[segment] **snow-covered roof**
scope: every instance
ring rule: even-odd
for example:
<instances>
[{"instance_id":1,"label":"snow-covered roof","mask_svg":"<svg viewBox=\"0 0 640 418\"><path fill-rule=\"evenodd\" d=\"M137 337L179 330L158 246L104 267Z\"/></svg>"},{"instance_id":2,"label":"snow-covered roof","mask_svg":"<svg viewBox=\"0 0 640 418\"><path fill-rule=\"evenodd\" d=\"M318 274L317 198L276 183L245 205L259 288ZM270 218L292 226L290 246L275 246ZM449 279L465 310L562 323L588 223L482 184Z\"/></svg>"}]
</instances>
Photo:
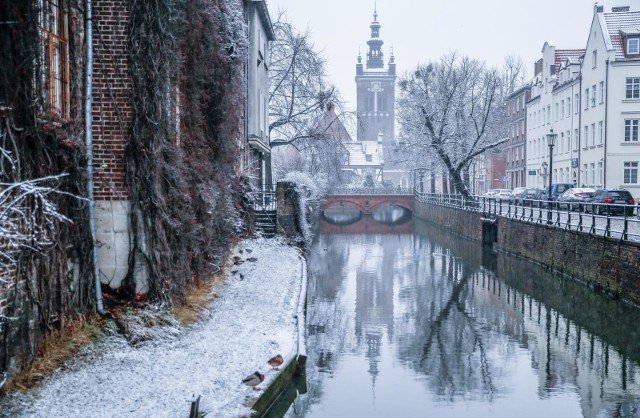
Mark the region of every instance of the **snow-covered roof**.
<instances>
[{"instance_id":1,"label":"snow-covered roof","mask_svg":"<svg viewBox=\"0 0 640 418\"><path fill-rule=\"evenodd\" d=\"M368 167L373 168L380 167L383 163L383 149L382 143L375 141L350 141L343 144L349 153L347 168L366 168Z\"/></svg>"},{"instance_id":2,"label":"snow-covered roof","mask_svg":"<svg viewBox=\"0 0 640 418\"><path fill-rule=\"evenodd\" d=\"M625 12L602 13L602 18L600 20L608 49L615 51L615 60L626 59L624 45L626 35L636 35L640 34L640 12L625 11Z\"/></svg>"}]
</instances>

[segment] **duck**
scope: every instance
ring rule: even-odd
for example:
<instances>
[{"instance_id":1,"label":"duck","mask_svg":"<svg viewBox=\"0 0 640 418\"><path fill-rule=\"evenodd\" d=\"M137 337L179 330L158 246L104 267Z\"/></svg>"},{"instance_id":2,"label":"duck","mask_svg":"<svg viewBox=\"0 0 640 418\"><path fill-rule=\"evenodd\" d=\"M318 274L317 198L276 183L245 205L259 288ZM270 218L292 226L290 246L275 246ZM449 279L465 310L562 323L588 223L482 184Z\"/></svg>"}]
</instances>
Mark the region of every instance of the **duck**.
<instances>
[{"instance_id":1,"label":"duck","mask_svg":"<svg viewBox=\"0 0 640 418\"><path fill-rule=\"evenodd\" d=\"M242 380L242 383L253 388L254 391L258 390L257 385L259 385L263 380L264 382L265 377L263 374L256 370L253 374L249 375Z\"/></svg>"},{"instance_id":2,"label":"duck","mask_svg":"<svg viewBox=\"0 0 640 418\"><path fill-rule=\"evenodd\" d=\"M279 370L278 367L278 366L282 365L284 360L282 356L279 354L276 355L268 360L268 364L275 370Z\"/></svg>"}]
</instances>

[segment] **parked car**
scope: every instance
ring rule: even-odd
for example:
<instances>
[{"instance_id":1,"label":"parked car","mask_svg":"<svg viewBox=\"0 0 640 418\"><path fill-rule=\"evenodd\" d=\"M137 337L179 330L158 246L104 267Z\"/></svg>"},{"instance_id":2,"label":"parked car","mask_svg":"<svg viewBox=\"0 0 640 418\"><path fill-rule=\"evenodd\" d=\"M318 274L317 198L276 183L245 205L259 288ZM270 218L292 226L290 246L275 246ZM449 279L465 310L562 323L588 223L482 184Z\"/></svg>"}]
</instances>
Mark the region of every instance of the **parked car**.
<instances>
[{"instance_id":1,"label":"parked car","mask_svg":"<svg viewBox=\"0 0 640 418\"><path fill-rule=\"evenodd\" d=\"M584 202L591 198L595 190L590 188L570 188L557 198L558 208L562 209L577 210L582 211L584 208Z\"/></svg>"},{"instance_id":2,"label":"parked car","mask_svg":"<svg viewBox=\"0 0 640 418\"><path fill-rule=\"evenodd\" d=\"M591 198L586 201L584 205L585 211L592 212L599 214L621 215L626 213L627 216L632 216L634 211L634 206L628 206L631 205L635 205L635 201L628 190L624 189L607 189L604 188L595 190Z\"/></svg>"},{"instance_id":3,"label":"parked car","mask_svg":"<svg viewBox=\"0 0 640 418\"><path fill-rule=\"evenodd\" d=\"M499 189L489 189L488 191L484 193L483 197L490 199L491 198L495 198L497 194Z\"/></svg>"},{"instance_id":4,"label":"parked car","mask_svg":"<svg viewBox=\"0 0 640 418\"><path fill-rule=\"evenodd\" d=\"M496 199L501 200L509 200L511 195L511 190L509 189L498 189L498 193L495 196Z\"/></svg>"},{"instance_id":5,"label":"parked car","mask_svg":"<svg viewBox=\"0 0 640 418\"><path fill-rule=\"evenodd\" d=\"M510 198L509 199L510 203L517 203L517 196L521 193L525 191L526 191L527 188L525 187L515 187L511 192Z\"/></svg>"},{"instance_id":6,"label":"parked car","mask_svg":"<svg viewBox=\"0 0 640 418\"><path fill-rule=\"evenodd\" d=\"M544 192L544 189L534 188L526 188L514 196L516 204L523 205L531 205L535 200L539 200Z\"/></svg>"},{"instance_id":7,"label":"parked car","mask_svg":"<svg viewBox=\"0 0 640 418\"><path fill-rule=\"evenodd\" d=\"M554 183L550 185L552 186L547 186L545 193L541 196L540 201L542 199L541 206L548 206L547 202L552 201L550 202L555 202L559 196L567 190L574 187L574 183Z\"/></svg>"}]
</instances>

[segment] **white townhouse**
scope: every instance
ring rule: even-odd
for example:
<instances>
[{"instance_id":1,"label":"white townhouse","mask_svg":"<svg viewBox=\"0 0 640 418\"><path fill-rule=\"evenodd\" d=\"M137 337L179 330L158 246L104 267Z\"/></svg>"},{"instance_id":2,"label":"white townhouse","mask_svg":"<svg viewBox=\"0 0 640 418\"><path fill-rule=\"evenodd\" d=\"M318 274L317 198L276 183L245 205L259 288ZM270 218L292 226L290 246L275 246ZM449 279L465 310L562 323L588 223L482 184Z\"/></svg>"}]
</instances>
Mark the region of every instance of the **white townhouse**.
<instances>
[{"instance_id":1,"label":"white townhouse","mask_svg":"<svg viewBox=\"0 0 640 418\"><path fill-rule=\"evenodd\" d=\"M585 50L579 49L557 49L546 41L542 49L542 58L535 63L535 76L531 83L531 98L527 104L527 146L526 183L528 187L545 188L550 182L575 182L577 174L576 165L576 152L573 142L577 134L575 130L578 126L579 113L576 113L575 98L577 93L579 99L579 61ZM547 137L551 133L557 134L557 139L553 151L553 160L551 164Z\"/></svg>"},{"instance_id":2,"label":"white townhouse","mask_svg":"<svg viewBox=\"0 0 640 418\"><path fill-rule=\"evenodd\" d=\"M587 43L581 70L581 109L579 157L580 169L578 183L590 187L627 188L635 198L640 197L640 185L638 173L640 161L640 11L630 11L630 7L614 7L610 13L604 13L602 5L596 5Z\"/></svg>"}]
</instances>

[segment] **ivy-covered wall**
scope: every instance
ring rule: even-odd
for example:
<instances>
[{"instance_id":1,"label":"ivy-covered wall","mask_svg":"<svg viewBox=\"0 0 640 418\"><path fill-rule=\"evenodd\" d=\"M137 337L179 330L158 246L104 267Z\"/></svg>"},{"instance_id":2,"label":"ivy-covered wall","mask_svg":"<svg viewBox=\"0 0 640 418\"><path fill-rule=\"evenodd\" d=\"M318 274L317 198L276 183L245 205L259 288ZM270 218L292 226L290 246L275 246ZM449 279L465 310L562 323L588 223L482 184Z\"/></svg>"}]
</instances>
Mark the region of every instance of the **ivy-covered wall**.
<instances>
[{"instance_id":1,"label":"ivy-covered wall","mask_svg":"<svg viewBox=\"0 0 640 418\"><path fill-rule=\"evenodd\" d=\"M180 303L189 284L219 269L229 245L250 226L244 204L248 184L240 173L244 126L246 34L243 0L94 0L94 68L93 125L96 206L124 201L128 245L123 280L115 290L105 281L104 290L124 299L137 297L136 274L143 269L147 275L146 298L171 304ZM59 209L72 222L55 222L56 243L40 251L22 250L15 268L7 272L0 285L0 372L14 373L27 367L43 334L63 326L66 318L77 313L92 313L94 308L93 274L87 204L83 123L84 8L82 0L69 0L61 3L68 18L69 113L56 118L38 113L39 92L34 90L33 76L40 70L38 41L37 2L3 2L0 6L0 21L17 22L0 33L0 52L4 61L0 79L1 135L3 148L10 147L20 161L18 172L2 173L2 182L67 173L55 186L66 193L52 197ZM101 253L110 251L100 241ZM0 247L8 242L0 236Z\"/></svg>"}]
</instances>

